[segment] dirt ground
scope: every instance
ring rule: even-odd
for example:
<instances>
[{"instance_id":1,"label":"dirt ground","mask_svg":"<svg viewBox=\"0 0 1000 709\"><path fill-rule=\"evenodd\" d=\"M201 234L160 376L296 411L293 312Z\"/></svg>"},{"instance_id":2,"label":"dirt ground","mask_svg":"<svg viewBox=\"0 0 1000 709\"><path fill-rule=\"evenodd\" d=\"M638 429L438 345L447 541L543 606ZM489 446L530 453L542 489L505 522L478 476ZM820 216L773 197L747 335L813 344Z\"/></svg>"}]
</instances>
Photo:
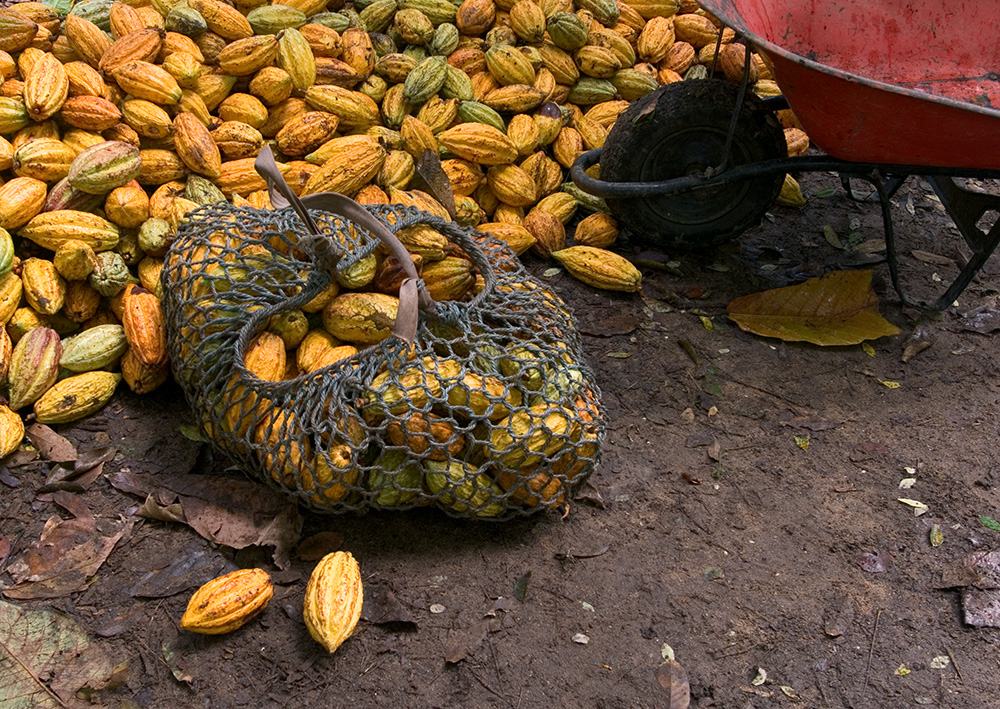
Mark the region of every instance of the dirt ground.
<instances>
[{"instance_id":1,"label":"dirt ground","mask_svg":"<svg viewBox=\"0 0 1000 709\"><path fill-rule=\"evenodd\" d=\"M646 263L642 296L596 292L538 260L529 266L565 298L575 313L609 413L604 460L565 518L553 513L501 524L457 522L433 511L359 516L304 515L302 539L321 531L337 532L362 565L367 610L356 634L331 657L310 639L301 619L301 601L312 562L293 556L288 570L277 570L266 547L235 550L208 542L185 524L134 518L135 523L85 591L54 600L16 601L24 609L54 609L75 620L115 663L128 662L125 684L93 697L109 707L575 707L666 707L669 698L654 673L671 651L689 674L693 706L719 708L928 706L969 709L995 707L1000 630L965 625L960 593L941 580L951 563L973 552L996 549L1000 534L984 526L978 516L1000 517L997 456L998 356L993 336L969 330L968 310L997 304L1000 266L994 261L952 309L940 316L899 307L892 290L880 285L881 312L903 332L860 347L825 348L770 340L742 333L725 317L726 304L735 297L873 260L870 240L882 237L878 206L820 192L840 185L833 175L803 177L809 204L800 210L780 208L737 243L702 256L641 254L625 243L620 250ZM100 414L76 426L56 427L82 450L110 445L119 452L81 496L103 524L121 524L144 500L110 484L116 473L153 474L160 480L189 473L222 473L226 465L177 431L190 417L177 387L140 399L123 393ZM276 595L261 617L232 635L206 638L176 629L191 590L212 575L239 566L262 566L275 574ZM961 240L919 181L895 198L904 276L915 296L930 298L954 273ZM11 542L8 567L37 539L47 518L67 513L48 496L36 496L50 465L37 463L9 470L0 500L0 538ZM198 567L162 598L141 595L144 578L185 558ZM860 253L835 248L824 236L824 225L863 247ZM915 334L932 345L905 363L900 358ZM920 516L897 498L920 500L930 509ZM932 547L928 534L936 523L944 543Z\"/></svg>"}]
</instances>

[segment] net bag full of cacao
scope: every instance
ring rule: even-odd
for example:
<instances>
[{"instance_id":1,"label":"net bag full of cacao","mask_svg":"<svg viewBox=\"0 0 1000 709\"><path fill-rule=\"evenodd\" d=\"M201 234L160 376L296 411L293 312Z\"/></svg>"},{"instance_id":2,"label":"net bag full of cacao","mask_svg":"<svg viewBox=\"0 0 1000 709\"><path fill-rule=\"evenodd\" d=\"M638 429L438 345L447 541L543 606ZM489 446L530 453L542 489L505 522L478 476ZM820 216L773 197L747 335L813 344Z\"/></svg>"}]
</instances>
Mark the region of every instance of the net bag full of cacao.
<instances>
[{"instance_id":1,"label":"net bag full of cacao","mask_svg":"<svg viewBox=\"0 0 1000 709\"><path fill-rule=\"evenodd\" d=\"M599 391L582 357L578 334L563 301L529 275L506 245L493 237L414 208L397 205L361 205L342 195L323 193L298 199L280 177L269 149L256 162L271 189L273 211L219 203L194 210L179 229L162 273L171 365L199 424L212 443L244 470L288 492L309 507L324 511L410 508L435 504L452 516L499 520L563 505L588 478L598 461L605 430Z\"/></svg>"}]
</instances>

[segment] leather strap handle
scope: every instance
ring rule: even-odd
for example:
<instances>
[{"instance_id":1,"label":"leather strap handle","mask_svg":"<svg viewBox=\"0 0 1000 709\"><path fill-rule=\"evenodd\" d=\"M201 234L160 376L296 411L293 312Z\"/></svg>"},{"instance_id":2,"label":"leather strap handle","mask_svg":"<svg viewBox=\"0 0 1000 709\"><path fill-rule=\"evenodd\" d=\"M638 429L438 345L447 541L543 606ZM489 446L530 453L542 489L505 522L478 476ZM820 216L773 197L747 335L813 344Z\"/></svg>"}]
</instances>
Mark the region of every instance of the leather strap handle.
<instances>
[{"instance_id":1,"label":"leather strap handle","mask_svg":"<svg viewBox=\"0 0 1000 709\"><path fill-rule=\"evenodd\" d=\"M400 263L406 274L400 288L398 311L392 333L412 347L415 337L421 311L432 317L437 315L436 305L423 283L406 248L392 232L378 219L353 199L340 194L329 192L318 193L299 198L291 189L282 176L269 146L264 146L255 161L255 169L266 180L272 204L275 208L292 207L310 232L315 238L322 239L330 258L327 266L332 269L343 255L342 250L320 231L309 212L310 208L333 213L355 224L381 240Z\"/></svg>"}]
</instances>

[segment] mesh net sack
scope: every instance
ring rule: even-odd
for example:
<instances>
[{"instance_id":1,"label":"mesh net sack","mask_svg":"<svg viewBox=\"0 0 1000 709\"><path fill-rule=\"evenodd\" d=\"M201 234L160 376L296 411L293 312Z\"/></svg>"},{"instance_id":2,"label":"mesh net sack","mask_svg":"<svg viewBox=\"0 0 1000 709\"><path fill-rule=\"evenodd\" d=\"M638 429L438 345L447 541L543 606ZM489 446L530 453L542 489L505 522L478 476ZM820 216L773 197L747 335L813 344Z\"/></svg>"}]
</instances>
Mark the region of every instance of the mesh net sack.
<instances>
[{"instance_id":1,"label":"mesh net sack","mask_svg":"<svg viewBox=\"0 0 1000 709\"><path fill-rule=\"evenodd\" d=\"M454 516L500 520L563 504L586 481L598 460L605 430L599 392L583 359L571 315L557 296L533 279L503 242L411 207L380 205L363 208L418 254L432 231L447 240L447 250L469 260L482 279L461 300L440 300L416 322L412 345L391 333L394 308L404 309L393 294L374 291L376 266L389 257L368 228L335 213L310 210L315 235L293 209L261 210L220 203L191 211L168 255L162 277L171 362L196 418L212 442L246 471L290 493L316 510L404 509L434 504Z\"/></svg>"}]
</instances>

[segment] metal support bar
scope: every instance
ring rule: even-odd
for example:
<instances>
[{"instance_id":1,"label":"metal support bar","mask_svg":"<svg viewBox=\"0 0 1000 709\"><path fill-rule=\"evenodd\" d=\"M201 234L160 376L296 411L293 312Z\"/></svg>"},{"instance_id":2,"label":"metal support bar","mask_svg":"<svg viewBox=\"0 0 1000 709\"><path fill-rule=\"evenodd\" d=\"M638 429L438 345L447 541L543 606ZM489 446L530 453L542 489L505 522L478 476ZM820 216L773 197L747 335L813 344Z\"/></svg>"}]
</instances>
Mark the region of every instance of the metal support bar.
<instances>
[{"instance_id":1,"label":"metal support bar","mask_svg":"<svg viewBox=\"0 0 1000 709\"><path fill-rule=\"evenodd\" d=\"M751 64L751 50L750 45L746 44L742 79L738 89L738 93L730 123L720 163L710 174L714 175L723 173L727 168L733 141L749 80L749 71ZM717 43L716 55L713 59L713 65L720 47ZM721 44L721 29L718 40Z\"/></svg>"},{"instance_id":2,"label":"metal support bar","mask_svg":"<svg viewBox=\"0 0 1000 709\"><path fill-rule=\"evenodd\" d=\"M911 175L907 174L904 175L899 175L883 176L885 180L884 185L884 191L890 200ZM851 177L841 173L840 178L842 186L847 194L848 198L853 201L860 202L867 200L871 195L863 197L856 196L853 191L850 181ZM876 189L876 197L878 193Z\"/></svg>"},{"instance_id":3,"label":"metal support bar","mask_svg":"<svg viewBox=\"0 0 1000 709\"><path fill-rule=\"evenodd\" d=\"M893 224L890 209L890 194L878 171L873 171L869 174L855 176L872 184L878 196L882 214L888 266L893 287L903 304L913 306L917 305L910 302L903 290L899 281L898 255ZM895 185L897 189L902 182Z\"/></svg>"},{"instance_id":4,"label":"metal support bar","mask_svg":"<svg viewBox=\"0 0 1000 709\"><path fill-rule=\"evenodd\" d=\"M775 112L781 110L788 109L789 105L786 98L782 95L764 97L762 100L767 108Z\"/></svg>"},{"instance_id":5,"label":"metal support bar","mask_svg":"<svg viewBox=\"0 0 1000 709\"><path fill-rule=\"evenodd\" d=\"M718 175L707 176L691 175L655 182L612 182L595 179L587 175L585 170L599 162L602 148L584 152L571 167L571 178L584 192L605 198L632 198L681 193L755 178L767 175L795 172L833 171L844 174L859 176L878 172L882 174L901 175L921 174L927 176L935 175L992 179L1000 178L1000 171L994 170L928 167L923 166L889 165L851 162L825 156L798 156L735 166Z\"/></svg>"}]
</instances>

